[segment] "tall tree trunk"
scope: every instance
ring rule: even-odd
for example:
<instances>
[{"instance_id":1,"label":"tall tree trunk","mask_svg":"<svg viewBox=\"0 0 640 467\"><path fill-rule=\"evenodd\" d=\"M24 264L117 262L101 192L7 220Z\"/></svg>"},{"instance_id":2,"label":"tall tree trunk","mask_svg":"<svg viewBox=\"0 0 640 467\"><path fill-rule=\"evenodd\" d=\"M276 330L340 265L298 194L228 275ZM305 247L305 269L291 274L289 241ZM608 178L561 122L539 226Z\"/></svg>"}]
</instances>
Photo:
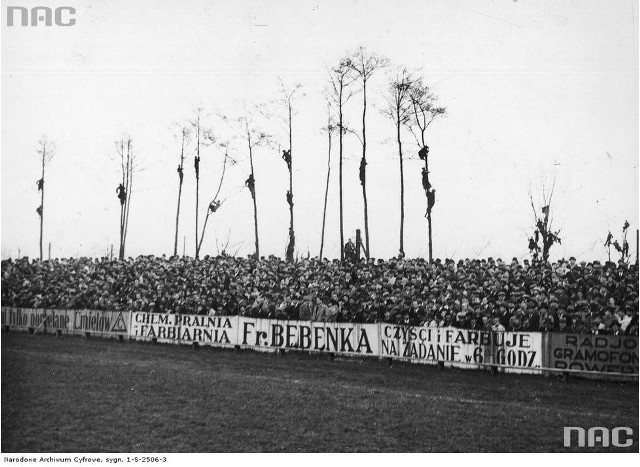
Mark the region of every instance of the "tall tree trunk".
<instances>
[{"instance_id":1,"label":"tall tree trunk","mask_svg":"<svg viewBox=\"0 0 640 467\"><path fill-rule=\"evenodd\" d=\"M252 155L252 151L251 144L249 141L249 148L251 171L251 175L254 181L254 191L252 194L253 203L254 211L254 228L255 238L256 260L259 261L260 259L259 243L258 228L258 216L257 212L256 191L253 160Z\"/></svg>"},{"instance_id":2,"label":"tall tree trunk","mask_svg":"<svg viewBox=\"0 0 640 467\"><path fill-rule=\"evenodd\" d=\"M366 174L362 179L362 190L363 194L364 214L365 246L365 254L368 261L370 257L369 228L368 219L368 206L366 186ZM366 123L365 121L367 105L366 94L366 78L363 81L363 103L362 126L362 159L364 163L363 169L366 173Z\"/></svg>"},{"instance_id":3,"label":"tall tree trunk","mask_svg":"<svg viewBox=\"0 0 640 467\"><path fill-rule=\"evenodd\" d=\"M127 139L127 149L126 164L123 165L123 185L125 188L125 200L124 204L121 204L121 225L120 240L119 259L124 261L126 240L128 228L128 223L130 208L130 202L132 194L133 157L131 153L131 140ZM122 149L124 152L124 143Z\"/></svg>"},{"instance_id":4,"label":"tall tree trunk","mask_svg":"<svg viewBox=\"0 0 640 467\"><path fill-rule=\"evenodd\" d=\"M256 256L256 260L260 260L259 242L258 231L258 227L257 206L256 199L257 198L253 197L254 213L254 226L255 238Z\"/></svg>"},{"instance_id":5,"label":"tall tree trunk","mask_svg":"<svg viewBox=\"0 0 640 467\"><path fill-rule=\"evenodd\" d=\"M124 259L124 245L125 205L120 201L121 205L120 222L120 232L118 257L119 261ZM126 190L127 179L125 178L126 174L126 167L128 167L128 160L126 164L122 163L121 165L122 169L122 185ZM121 143L122 161L124 162L124 138Z\"/></svg>"},{"instance_id":6,"label":"tall tree trunk","mask_svg":"<svg viewBox=\"0 0 640 467\"><path fill-rule=\"evenodd\" d=\"M120 231L118 259L123 261L124 257L124 247L123 243L124 239L124 219L125 213L124 206L125 205L121 204L120 223Z\"/></svg>"},{"instance_id":7,"label":"tall tree trunk","mask_svg":"<svg viewBox=\"0 0 640 467\"><path fill-rule=\"evenodd\" d=\"M179 186L178 200L177 204L176 223L175 231L174 248L173 256L177 256L177 250L179 230L179 218L181 202L182 183L182 179L180 179Z\"/></svg>"},{"instance_id":8,"label":"tall tree trunk","mask_svg":"<svg viewBox=\"0 0 640 467\"><path fill-rule=\"evenodd\" d=\"M42 168L42 175L41 196L40 227L40 235L39 242L40 260L42 263L43 259L43 228L44 206L44 187L45 165L46 151L47 150L43 149Z\"/></svg>"},{"instance_id":9,"label":"tall tree trunk","mask_svg":"<svg viewBox=\"0 0 640 467\"><path fill-rule=\"evenodd\" d=\"M210 211L207 211L207 214L204 221L201 235L197 245L197 254L199 255L203 241L207 223L210 215Z\"/></svg>"},{"instance_id":10,"label":"tall tree trunk","mask_svg":"<svg viewBox=\"0 0 640 467\"><path fill-rule=\"evenodd\" d=\"M124 237L125 221L125 217L126 213L125 206L124 204L121 204L121 208L120 231L120 241L118 257L119 261L124 259Z\"/></svg>"},{"instance_id":11,"label":"tall tree trunk","mask_svg":"<svg viewBox=\"0 0 640 467\"><path fill-rule=\"evenodd\" d=\"M428 212L427 216L428 224L428 246L429 252L428 250L429 258L429 263L433 263L432 248L432 223L431 212Z\"/></svg>"},{"instance_id":12,"label":"tall tree trunk","mask_svg":"<svg viewBox=\"0 0 640 467\"><path fill-rule=\"evenodd\" d=\"M293 198L292 175L293 168L292 167L293 162L292 141L292 114L291 103L288 107L289 115L289 151L290 159L289 172L290 192L292 201L289 206L290 214L289 242L286 253L286 259L288 262L292 262L295 248L294 219L293 206Z\"/></svg>"},{"instance_id":13,"label":"tall tree trunk","mask_svg":"<svg viewBox=\"0 0 640 467\"><path fill-rule=\"evenodd\" d=\"M199 259L198 242L198 221L199 199L199 177L197 177L196 180L196 193L195 216L195 242L196 248L195 255L195 259Z\"/></svg>"},{"instance_id":14,"label":"tall tree trunk","mask_svg":"<svg viewBox=\"0 0 640 467\"><path fill-rule=\"evenodd\" d=\"M201 249L203 242L207 224L210 216L215 210L211 210L211 206L217 203L218 207L222 204L218 200L218 196L220 192L224 179L226 171L227 161L227 152L223 163L223 167L217 192L216 192L214 197L209 206L203 225L201 234L199 240L197 241L196 248L197 256L201 251Z\"/></svg>"},{"instance_id":15,"label":"tall tree trunk","mask_svg":"<svg viewBox=\"0 0 640 467\"><path fill-rule=\"evenodd\" d=\"M194 229L195 237L195 259L199 259L198 242L198 230L199 208L199 181L200 145L200 125L200 115L198 111L196 127L196 155L197 159L196 180L196 192L195 215L195 231Z\"/></svg>"},{"instance_id":16,"label":"tall tree trunk","mask_svg":"<svg viewBox=\"0 0 640 467\"><path fill-rule=\"evenodd\" d=\"M404 227L404 183L403 162L403 158L401 141L400 136L400 119L399 110L398 110L397 131L397 138L399 154L400 174L400 221L399 248L399 252L404 255L404 245L403 241Z\"/></svg>"},{"instance_id":17,"label":"tall tree trunk","mask_svg":"<svg viewBox=\"0 0 640 467\"><path fill-rule=\"evenodd\" d=\"M344 261L344 236L343 213L343 123L342 100L343 85L341 81L340 85L339 98L339 203L340 223L339 221L340 229L340 258L342 264Z\"/></svg>"},{"instance_id":18,"label":"tall tree trunk","mask_svg":"<svg viewBox=\"0 0 640 467\"><path fill-rule=\"evenodd\" d=\"M365 236L366 248L365 255L368 261L370 256L369 243L368 220L368 206L366 188L366 182L362 187L363 189L364 213L365 229Z\"/></svg>"},{"instance_id":19,"label":"tall tree trunk","mask_svg":"<svg viewBox=\"0 0 640 467\"><path fill-rule=\"evenodd\" d=\"M124 259L128 229L128 222L130 211L132 192L133 161L133 157L131 154L131 142L130 138L127 142L127 184L125 210L124 222L123 243L123 259Z\"/></svg>"},{"instance_id":20,"label":"tall tree trunk","mask_svg":"<svg viewBox=\"0 0 640 467\"><path fill-rule=\"evenodd\" d=\"M327 205L329 185L330 178L331 148L332 139L331 136L330 120L329 118L327 127L328 133L328 152L327 173L325 193L324 201L323 216L322 224L321 241L319 258L321 261L323 257L324 237Z\"/></svg>"},{"instance_id":21,"label":"tall tree trunk","mask_svg":"<svg viewBox=\"0 0 640 467\"><path fill-rule=\"evenodd\" d=\"M184 157L185 134L185 130L183 127L182 132L182 137L181 152L179 170L178 174L179 178L179 189L177 206L176 219L176 223L174 245L174 249L173 256L177 256L177 250L179 230L179 218L181 202L181 195L183 183Z\"/></svg>"},{"instance_id":22,"label":"tall tree trunk","mask_svg":"<svg viewBox=\"0 0 640 467\"><path fill-rule=\"evenodd\" d=\"M427 210L428 232L428 255L429 263L433 263L432 242L432 223L431 210ZM428 155L428 153L425 157L425 168L427 180L428 184L429 182ZM423 138L423 147L425 147L424 136Z\"/></svg>"}]
</instances>

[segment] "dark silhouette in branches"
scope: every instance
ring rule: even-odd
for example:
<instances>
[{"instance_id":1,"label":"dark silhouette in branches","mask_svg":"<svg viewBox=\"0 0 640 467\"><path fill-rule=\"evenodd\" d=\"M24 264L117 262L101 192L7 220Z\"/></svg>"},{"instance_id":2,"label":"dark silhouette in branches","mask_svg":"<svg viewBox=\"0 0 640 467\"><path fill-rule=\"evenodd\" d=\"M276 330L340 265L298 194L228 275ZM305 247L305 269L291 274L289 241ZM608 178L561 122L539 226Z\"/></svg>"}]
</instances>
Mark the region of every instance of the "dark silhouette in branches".
<instances>
[{"instance_id":1,"label":"dark silhouette in branches","mask_svg":"<svg viewBox=\"0 0 640 467\"><path fill-rule=\"evenodd\" d=\"M529 189L529 195L535 223L534 236L529 239L529 249L534 260L540 259L544 262L548 261L550 249L556 243L561 244L561 239L559 236L560 230L553 230L552 201L555 188L555 179L550 190L546 191L543 184L542 190L542 200L541 215L539 215L534 204L533 195ZM541 253L541 258L538 257Z\"/></svg>"},{"instance_id":2,"label":"dark silhouette in branches","mask_svg":"<svg viewBox=\"0 0 640 467\"><path fill-rule=\"evenodd\" d=\"M436 106L436 98L420 76L412 81L409 95L412 116L407 125L416 140L417 144L421 148L418 153L420 159L424 161L424 167L422 170L422 184L427 200L427 208L425 216L427 218L428 230L428 249L429 261L433 262L432 227L432 212L435 202L435 189L432 189L432 185L429 177L429 156L430 152L426 139L426 132L431 123L438 117L445 115L445 108Z\"/></svg>"},{"instance_id":3,"label":"dark silhouette in branches","mask_svg":"<svg viewBox=\"0 0 640 467\"><path fill-rule=\"evenodd\" d=\"M43 261L43 234L44 212L44 195L45 169L55 155L55 146L53 143L49 142L46 136L43 136L38 143L37 152L39 154L41 163L41 178L36 181L37 190L40 194L40 204L37 208L36 211L39 217L40 223L39 248L39 255L40 261Z\"/></svg>"},{"instance_id":4,"label":"dark silhouette in branches","mask_svg":"<svg viewBox=\"0 0 640 467\"><path fill-rule=\"evenodd\" d=\"M611 248L613 237L612 233L609 231L606 239L604 245L607 249L608 253L608 262L611 262Z\"/></svg>"},{"instance_id":5,"label":"dark silhouette in branches","mask_svg":"<svg viewBox=\"0 0 640 467\"><path fill-rule=\"evenodd\" d=\"M609 261L611 261L610 250L611 245L613 245L615 249L620 255L619 261L625 263L623 264L628 264L630 259L630 251L629 244L627 240L627 235L628 229L630 225L626 220L622 229L622 244L621 246L617 239L614 240L611 232L608 233L607 239L604 246L608 248Z\"/></svg>"},{"instance_id":6,"label":"dark silhouette in branches","mask_svg":"<svg viewBox=\"0 0 640 467\"><path fill-rule=\"evenodd\" d=\"M366 178L367 154L366 122L367 102L367 85L369 81L374 74L388 65L389 61L377 54L367 51L364 47L360 46L355 52L351 54L347 60L348 65L354 72L362 86L363 97L362 118L362 133L360 139L362 147L362 156L359 168L359 178L362 189L363 199L365 243L365 255L368 260L370 256L370 243L369 230L368 207Z\"/></svg>"}]
</instances>

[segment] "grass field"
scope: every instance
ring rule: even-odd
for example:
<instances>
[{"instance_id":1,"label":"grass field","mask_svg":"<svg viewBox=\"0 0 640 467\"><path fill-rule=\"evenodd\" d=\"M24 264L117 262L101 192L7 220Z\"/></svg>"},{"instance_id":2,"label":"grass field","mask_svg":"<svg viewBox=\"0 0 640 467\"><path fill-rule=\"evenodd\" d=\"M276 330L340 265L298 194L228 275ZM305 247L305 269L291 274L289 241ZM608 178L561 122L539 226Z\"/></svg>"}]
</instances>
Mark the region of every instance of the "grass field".
<instances>
[{"instance_id":1,"label":"grass field","mask_svg":"<svg viewBox=\"0 0 640 467\"><path fill-rule=\"evenodd\" d=\"M391 369L383 361L346 359L329 360L321 356L290 353L281 356L244 351L236 353L232 351L53 336L2 333L2 431L1 448L3 452L211 452L262 451L326 452L377 451L396 452L563 451L563 426L626 426L634 428L634 446L627 450L638 452L638 383L605 383L575 379L563 380L535 376L491 375L483 371L466 371L396 363ZM612 447L607 451L625 451Z\"/></svg>"}]
</instances>

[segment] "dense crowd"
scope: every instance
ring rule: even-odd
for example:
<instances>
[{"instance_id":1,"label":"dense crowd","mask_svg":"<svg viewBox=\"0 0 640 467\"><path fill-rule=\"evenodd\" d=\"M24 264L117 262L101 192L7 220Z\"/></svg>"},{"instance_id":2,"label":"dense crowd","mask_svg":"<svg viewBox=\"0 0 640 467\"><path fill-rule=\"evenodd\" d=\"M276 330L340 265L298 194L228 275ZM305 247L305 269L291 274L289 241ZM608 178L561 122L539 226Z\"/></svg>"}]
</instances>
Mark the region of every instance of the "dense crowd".
<instances>
[{"instance_id":1,"label":"dense crowd","mask_svg":"<svg viewBox=\"0 0 640 467\"><path fill-rule=\"evenodd\" d=\"M2 261L2 305L19 307L148 311L163 313L235 315L266 318L369 323L382 322L435 327L451 326L494 331L549 331L578 333L638 335L638 266L620 263L578 262L573 258L551 263L493 259L427 262L423 259L362 260L355 263L342 264L338 261L306 259L291 263L272 257L260 260L223 256L202 259L142 256L121 261L100 258L58 259L41 262L25 258Z\"/></svg>"}]
</instances>

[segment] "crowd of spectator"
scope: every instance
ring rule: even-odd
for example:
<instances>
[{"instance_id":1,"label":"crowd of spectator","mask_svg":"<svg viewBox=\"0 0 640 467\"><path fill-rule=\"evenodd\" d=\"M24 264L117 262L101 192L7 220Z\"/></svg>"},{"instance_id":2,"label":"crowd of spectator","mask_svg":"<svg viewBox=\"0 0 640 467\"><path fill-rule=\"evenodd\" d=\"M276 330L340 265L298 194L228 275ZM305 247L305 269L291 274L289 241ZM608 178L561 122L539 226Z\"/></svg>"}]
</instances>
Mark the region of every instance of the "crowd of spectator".
<instances>
[{"instance_id":1,"label":"crowd of spectator","mask_svg":"<svg viewBox=\"0 0 640 467\"><path fill-rule=\"evenodd\" d=\"M271 257L260 260L226 256L194 258L141 256L122 261L86 258L56 259L42 262L26 258L2 261L2 305L30 308L125 310L165 313L235 315L266 318L369 323L381 322L434 327L450 326L495 331L530 331L638 335L638 266L621 263L578 262L573 258L552 263L493 259L428 262L423 259L364 260L343 264L336 260L305 259L290 263Z\"/></svg>"}]
</instances>

